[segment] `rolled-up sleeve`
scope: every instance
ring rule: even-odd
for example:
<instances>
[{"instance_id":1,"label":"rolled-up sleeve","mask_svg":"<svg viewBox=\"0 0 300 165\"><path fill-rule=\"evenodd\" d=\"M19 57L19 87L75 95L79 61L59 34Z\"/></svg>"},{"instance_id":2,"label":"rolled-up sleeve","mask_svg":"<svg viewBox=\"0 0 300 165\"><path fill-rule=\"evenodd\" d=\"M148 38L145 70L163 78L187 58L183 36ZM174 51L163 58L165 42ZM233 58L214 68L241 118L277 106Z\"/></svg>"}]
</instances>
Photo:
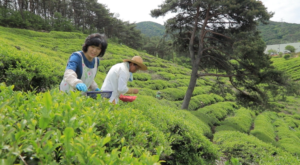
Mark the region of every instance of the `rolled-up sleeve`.
<instances>
[{"instance_id":1,"label":"rolled-up sleeve","mask_svg":"<svg viewBox=\"0 0 300 165\"><path fill-rule=\"evenodd\" d=\"M75 88L75 87L78 83L82 83L82 80L78 79L77 76L78 75L74 72L75 71L71 69L67 69L64 74L64 79L68 84L74 88Z\"/></svg>"}]
</instances>

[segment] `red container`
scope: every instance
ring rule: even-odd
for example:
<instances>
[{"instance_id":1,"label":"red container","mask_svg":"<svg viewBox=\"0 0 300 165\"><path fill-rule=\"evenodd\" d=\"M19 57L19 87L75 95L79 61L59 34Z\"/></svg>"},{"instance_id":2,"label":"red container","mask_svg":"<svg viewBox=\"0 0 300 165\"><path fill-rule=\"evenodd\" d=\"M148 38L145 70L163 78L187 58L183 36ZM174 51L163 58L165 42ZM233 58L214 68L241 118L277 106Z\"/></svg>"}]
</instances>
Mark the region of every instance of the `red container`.
<instances>
[{"instance_id":1,"label":"red container","mask_svg":"<svg viewBox=\"0 0 300 165\"><path fill-rule=\"evenodd\" d=\"M120 95L119 98L121 100L124 102L131 102L135 100L137 96L130 96Z\"/></svg>"}]
</instances>

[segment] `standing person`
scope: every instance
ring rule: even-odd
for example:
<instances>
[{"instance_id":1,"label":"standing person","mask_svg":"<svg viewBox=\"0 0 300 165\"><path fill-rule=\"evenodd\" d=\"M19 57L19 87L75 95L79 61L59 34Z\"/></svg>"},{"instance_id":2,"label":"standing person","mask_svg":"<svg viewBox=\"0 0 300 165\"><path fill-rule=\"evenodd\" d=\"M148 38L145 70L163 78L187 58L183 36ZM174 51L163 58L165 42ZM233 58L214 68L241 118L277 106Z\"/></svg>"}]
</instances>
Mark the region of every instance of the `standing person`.
<instances>
[{"instance_id":1,"label":"standing person","mask_svg":"<svg viewBox=\"0 0 300 165\"><path fill-rule=\"evenodd\" d=\"M100 91L97 84L94 80L100 62L97 57L103 57L105 53L107 47L107 43L105 35L102 35L98 33L90 34L86 39L81 51L74 52L69 58L63 79L60 85L60 90L69 93L70 90L77 90L85 92L89 89L93 91Z\"/></svg>"},{"instance_id":2,"label":"standing person","mask_svg":"<svg viewBox=\"0 0 300 165\"><path fill-rule=\"evenodd\" d=\"M143 64L143 59L139 56L134 56L131 60L129 59L125 59L124 58L123 63L120 63L113 65L107 74L103 84L101 88L101 90L106 91L112 91L112 95L110 98L109 102L111 102L115 104L117 104L119 100L119 96L122 94L136 94L138 93L138 89L128 88L127 86L127 82L129 81L133 81L133 73L134 73L139 70L147 70L147 66Z\"/></svg>"}]
</instances>

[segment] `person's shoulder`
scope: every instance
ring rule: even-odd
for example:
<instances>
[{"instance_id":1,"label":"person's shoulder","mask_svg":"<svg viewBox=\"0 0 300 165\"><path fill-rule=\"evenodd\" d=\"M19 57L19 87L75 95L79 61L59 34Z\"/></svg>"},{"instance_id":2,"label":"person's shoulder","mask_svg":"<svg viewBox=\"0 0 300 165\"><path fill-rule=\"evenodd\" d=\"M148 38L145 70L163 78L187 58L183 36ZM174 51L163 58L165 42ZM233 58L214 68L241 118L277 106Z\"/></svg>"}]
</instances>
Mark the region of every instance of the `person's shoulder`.
<instances>
[{"instance_id":1,"label":"person's shoulder","mask_svg":"<svg viewBox=\"0 0 300 165\"><path fill-rule=\"evenodd\" d=\"M113 65L112 66L111 68L117 69L118 67L119 69L122 68L123 64L122 66L122 63L117 63Z\"/></svg>"},{"instance_id":2,"label":"person's shoulder","mask_svg":"<svg viewBox=\"0 0 300 165\"><path fill-rule=\"evenodd\" d=\"M80 52L73 52L70 57L70 61L76 61L81 60L82 56L81 58Z\"/></svg>"}]
</instances>

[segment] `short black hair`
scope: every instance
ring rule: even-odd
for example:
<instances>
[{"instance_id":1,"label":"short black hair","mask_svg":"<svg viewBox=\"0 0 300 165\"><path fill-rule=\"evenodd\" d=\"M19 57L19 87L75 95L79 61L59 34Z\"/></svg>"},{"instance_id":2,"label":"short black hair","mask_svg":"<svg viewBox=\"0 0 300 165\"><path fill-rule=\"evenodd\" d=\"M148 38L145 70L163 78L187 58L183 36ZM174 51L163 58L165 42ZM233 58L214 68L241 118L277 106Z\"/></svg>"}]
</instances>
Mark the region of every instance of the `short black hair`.
<instances>
[{"instance_id":1,"label":"short black hair","mask_svg":"<svg viewBox=\"0 0 300 165\"><path fill-rule=\"evenodd\" d=\"M89 46L100 46L101 50L100 54L98 56L102 57L104 56L108 43L107 45L106 36L104 34L94 33L90 35L85 39L85 42L82 48L83 52L87 52Z\"/></svg>"}]
</instances>

